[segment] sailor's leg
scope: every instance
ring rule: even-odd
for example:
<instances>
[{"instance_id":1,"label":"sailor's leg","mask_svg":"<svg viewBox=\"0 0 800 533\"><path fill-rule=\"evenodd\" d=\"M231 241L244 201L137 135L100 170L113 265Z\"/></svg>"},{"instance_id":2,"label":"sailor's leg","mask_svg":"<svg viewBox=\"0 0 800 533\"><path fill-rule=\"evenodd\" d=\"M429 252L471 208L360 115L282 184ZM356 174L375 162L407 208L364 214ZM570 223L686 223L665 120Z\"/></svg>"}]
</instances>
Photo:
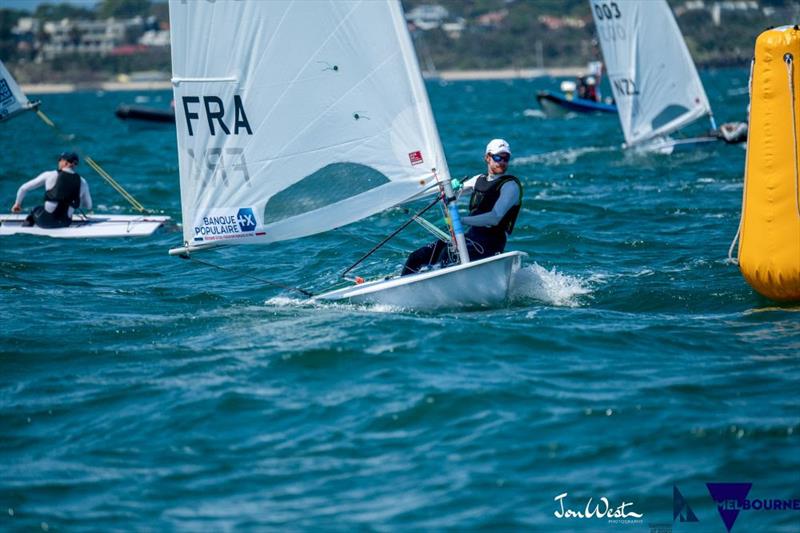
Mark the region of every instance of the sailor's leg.
<instances>
[{"instance_id":1,"label":"sailor's leg","mask_svg":"<svg viewBox=\"0 0 800 533\"><path fill-rule=\"evenodd\" d=\"M45 211L43 206L38 206L32 209L32 210L26 218L22 225L26 227L31 227L37 224L38 220Z\"/></svg>"},{"instance_id":2,"label":"sailor's leg","mask_svg":"<svg viewBox=\"0 0 800 533\"><path fill-rule=\"evenodd\" d=\"M405 275L417 273L423 266L427 266L438 262L442 252L447 246L444 241L438 240L411 252L403 268L401 275Z\"/></svg>"},{"instance_id":3,"label":"sailor's leg","mask_svg":"<svg viewBox=\"0 0 800 533\"><path fill-rule=\"evenodd\" d=\"M503 252L506 242L506 237L498 237L490 238L485 235L476 232L471 235L467 235L467 246L470 260L477 260L492 256Z\"/></svg>"},{"instance_id":4,"label":"sailor's leg","mask_svg":"<svg viewBox=\"0 0 800 533\"><path fill-rule=\"evenodd\" d=\"M57 217L52 213L47 212L41 205L32 211L31 215L33 218L36 226L47 229L68 227L71 223L71 219Z\"/></svg>"}]
</instances>

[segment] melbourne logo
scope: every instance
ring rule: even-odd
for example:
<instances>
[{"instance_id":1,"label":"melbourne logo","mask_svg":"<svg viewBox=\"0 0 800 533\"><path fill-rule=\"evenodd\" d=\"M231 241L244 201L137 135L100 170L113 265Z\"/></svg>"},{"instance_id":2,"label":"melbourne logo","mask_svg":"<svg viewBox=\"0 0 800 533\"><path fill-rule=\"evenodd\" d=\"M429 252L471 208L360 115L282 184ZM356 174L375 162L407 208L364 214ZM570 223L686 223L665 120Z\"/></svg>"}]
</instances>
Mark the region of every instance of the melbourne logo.
<instances>
[{"instance_id":1,"label":"melbourne logo","mask_svg":"<svg viewBox=\"0 0 800 533\"><path fill-rule=\"evenodd\" d=\"M710 495L717 505L718 512L726 528L730 533L741 511L800 511L800 499L792 499L760 498L751 499L747 498L753 483L706 483Z\"/></svg>"},{"instance_id":2,"label":"melbourne logo","mask_svg":"<svg viewBox=\"0 0 800 533\"><path fill-rule=\"evenodd\" d=\"M255 231L256 225L255 216L251 208L240 208L237 214L237 221L239 225L242 232L250 232Z\"/></svg>"},{"instance_id":3,"label":"melbourne logo","mask_svg":"<svg viewBox=\"0 0 800 533\"><path fill-rule=\"evenodd\" d=\"M555 517L564 519L567 518L598 519L607 518L609 522L641 522L641 520L630 520L631 518L635 519L639 519L643 517L643 513L638 513L627 507L633 507L633 502L623 502L617 506L612 505L606 497L601 497L598 503L593 504L593 497L589 498L584 507L580 507L579 510L574 510L565 505L565 499L569 493L562 493L553 499L559 503L559 509L554 512Z\"/></svg>"},{"instance_id":4,"label":"melbourne logo","mask_svg":"<svg viewBox=\"0 0 800 533\"><path fill-rule=\"evenodd\" d=\"M712 498L717 504L717 508L721 518L729 533L730 532L746 500L747 495L752 487L752 483L706 483L708 490Z\"/></svg>"},{"instance_id":5,"label":"melbourne logo","mask_svg":"<svg viewBox=\"0 0 800 533\"><path fill-rule=\"evenodd\" d=\"M686 499L682 495L677 486L673 485L673 523L678 517L680 522L697 522L699 521L693 510Z\"/></svg>"}]
</instances>

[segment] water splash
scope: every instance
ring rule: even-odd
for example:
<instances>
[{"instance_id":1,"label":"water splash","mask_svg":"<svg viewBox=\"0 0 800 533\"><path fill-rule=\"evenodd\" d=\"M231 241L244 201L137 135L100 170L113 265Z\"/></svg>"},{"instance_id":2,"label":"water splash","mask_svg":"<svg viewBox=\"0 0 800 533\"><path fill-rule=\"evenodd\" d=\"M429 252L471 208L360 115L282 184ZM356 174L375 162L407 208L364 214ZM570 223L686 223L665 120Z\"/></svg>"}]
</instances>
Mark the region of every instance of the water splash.
<instances>
[{"instance_id":1,"label":"water splash","mask_svg":"<svg viewBox=\"0 0 800 533\"><path fill-rule=\"evenodd\" d=\"M572 164L576 162L579 157L589 154L605 152L610 152L619 150L619 146L607 146L605 147L593 147L571 148L516 158L516 164L536 164L555 165Z\"/></svg>"},{"instance_id":2,"label":"water splash","mask_svg":"<svg viewBox=\"0 0 800 533\"><path fill-rule=\"evenodd\" d=\"M527 299L534 299L557 306L576 307L580 305L580 296L591 295L591 290L585 281L580 278L557 272L555 267L549 270L535 263L519 270L512 281L512 286L511 290L512 300L517 301Z\"/></svg>"},{"instance_id":3,"label":"water splash","mask_svg":"<svg viewBox=\"0 0 800 533\"><path fill-rule=\"evenodd\" d=\"M523 112L523 116L531 118L548 118L546 114L542 110L538 109L525 109Z\"/></svg>"}]
</instances>

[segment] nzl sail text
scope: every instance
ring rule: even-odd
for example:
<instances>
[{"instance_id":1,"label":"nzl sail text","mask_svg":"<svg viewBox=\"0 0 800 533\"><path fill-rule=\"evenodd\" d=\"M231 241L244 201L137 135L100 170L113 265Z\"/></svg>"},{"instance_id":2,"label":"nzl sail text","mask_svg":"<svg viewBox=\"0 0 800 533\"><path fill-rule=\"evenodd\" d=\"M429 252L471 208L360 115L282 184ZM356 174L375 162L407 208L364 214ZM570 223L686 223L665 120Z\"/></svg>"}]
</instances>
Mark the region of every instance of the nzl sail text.
<instances>
[{"instance_id":1,"label":"nzl sail text","mask_svg":"<svg viewBox=\"0 0 800 533\"><path fill-rule=\"evenodd\" d=\"M216 129L215 122L223 133L231 136L231 130L225 121L226 115L223 100L217 96L202 96L202 106L200 106L201 96L182 96L182 103L187 129L190 136L194 135L192 120L200 120L200 112L206 116L209 132L212 136L216 136ZM241 97L237 94L233 96L233 116L232 135L239 135L240 130L245 130L249 136L253 134L247 118ZM228 122L230 122L231 114L229 106L228 115Z\"/></svg>"}]
</instances>

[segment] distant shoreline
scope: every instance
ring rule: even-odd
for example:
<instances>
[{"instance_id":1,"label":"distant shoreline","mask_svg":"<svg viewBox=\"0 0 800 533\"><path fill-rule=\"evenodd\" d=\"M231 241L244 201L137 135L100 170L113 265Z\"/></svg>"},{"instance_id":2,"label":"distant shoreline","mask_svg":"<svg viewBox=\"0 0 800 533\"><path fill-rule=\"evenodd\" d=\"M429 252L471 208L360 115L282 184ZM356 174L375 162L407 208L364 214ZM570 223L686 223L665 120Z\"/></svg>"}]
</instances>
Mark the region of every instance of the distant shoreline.
<instances>
[{"instance_id":1,"label":"distant shoreline","mask_svg":"<svg viewBox=\"0 0 800 533\"><path fill-rule=\"evenodd\" d=\"M586 72L586 67L555 67L551 68L528 68L489 70L451 70L434 73L426 73L428 78L440 79L444 81L464 81L487 80L522 79L529 79L548 76L553 77L576 77Z\"/></svg>"},{"instance_id":2,"label":"distant shoreline","mask_svg":"<svg viewBox=\"0 0 800 533\"><path fill-rule=\"evenodd\" d=\"M34 84L21 84L22 91L29 95L57 94L70 93L81 91L136 91L167 90L172 88L172 84L168 81L146 82L110 82L84 83L56 83Z\"/></svg>"},{"instance_id":3,"label":"distant shoreline","mask_svg":"<svg viewBox=\"0 0 800 533\"><path fill-rule=\"evenodd\" d=\"M469 81L519 79L530 79L544 76L561 77L575 77L586 71L584 67L560 67L558 68L532 68L485 70L452 70L436 72L428 72L424 74L425 79L448 81ZM108 81L93 83L60 83L24 84L20 87L27 94L34 95L71 93L81 91L137 91L168 90L172 88L171 81L125 82Z\"/></svg>"}]
</instances>

